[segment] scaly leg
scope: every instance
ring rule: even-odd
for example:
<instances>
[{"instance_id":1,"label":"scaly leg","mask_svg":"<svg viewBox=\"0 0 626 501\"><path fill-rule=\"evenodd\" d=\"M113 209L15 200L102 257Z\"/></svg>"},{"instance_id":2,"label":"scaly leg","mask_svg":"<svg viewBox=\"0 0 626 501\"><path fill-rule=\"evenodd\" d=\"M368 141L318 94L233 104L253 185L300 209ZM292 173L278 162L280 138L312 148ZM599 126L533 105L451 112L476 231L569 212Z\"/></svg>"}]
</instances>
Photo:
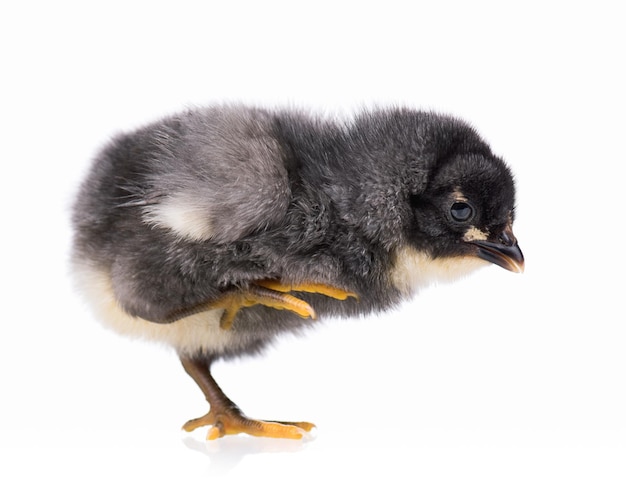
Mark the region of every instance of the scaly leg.
<instances>
[{"instance_id":1,"label":"scaly leg","mask_svg":"<svg viewBox=\"0 0 626 501\"><path fill-rule=\"evenodd\" d=\"M205 416L188 421L182 428L186 431L191 431L201 426L211 426L207 436L207 440L212 440L231 434L246 433L250 435L262 437L299 439L314 427L313 423L303 422L263 421L251 419L245 416L238 407L226 396L210 374L211 360L181 356L181 362L187 373L191 376L201 389L210 405L210 410Z\"/></svg>"},{"instance_id":2,"label":"scaly leg","mask_svg":"<svg viewBox=\"0 0 626 501\"><path fill-rule=\"evenodd\" d=\"M270 280L256 282L259 286L276 291L283 292L299 291L302 292L316 293L340 300L344 300L350 297L358 299L357 294L329 285L317 283L306 283L291 285L284 284L278 281Z\"/></svg>"}]
</instances>

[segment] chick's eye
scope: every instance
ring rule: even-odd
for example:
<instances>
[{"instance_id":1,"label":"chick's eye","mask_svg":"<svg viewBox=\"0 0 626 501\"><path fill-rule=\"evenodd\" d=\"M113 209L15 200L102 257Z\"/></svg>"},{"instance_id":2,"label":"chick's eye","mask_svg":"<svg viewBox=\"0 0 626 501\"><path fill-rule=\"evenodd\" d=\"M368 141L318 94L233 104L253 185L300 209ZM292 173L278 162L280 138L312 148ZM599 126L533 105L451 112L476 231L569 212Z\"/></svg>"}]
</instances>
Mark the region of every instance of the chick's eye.
<instances>
[{"instance_id":1,"label":"chick's eye","mask_svg":"<svg viewBox=\"0 0 626 501\"><path fill-rule=\"evenodd\" d=\"M453 219L458 222L465 222L471 219L474 213L472 206L465 202L456 202L452 204L450 210L450 214Z\"/></svg>"}]
</instances>

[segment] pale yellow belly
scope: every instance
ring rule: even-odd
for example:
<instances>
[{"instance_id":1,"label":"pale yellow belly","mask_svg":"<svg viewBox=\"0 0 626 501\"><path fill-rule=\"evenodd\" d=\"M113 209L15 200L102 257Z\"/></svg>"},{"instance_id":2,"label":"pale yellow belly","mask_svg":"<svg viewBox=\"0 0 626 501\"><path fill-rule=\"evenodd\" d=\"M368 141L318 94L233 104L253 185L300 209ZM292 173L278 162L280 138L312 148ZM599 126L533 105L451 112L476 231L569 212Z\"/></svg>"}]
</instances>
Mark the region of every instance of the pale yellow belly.
<instances>
[{"instance_id":1,"label":"pale yellow belly","mask_svg":"<svg viewBox=\"0 0 626 501\"><path fill-rule=\"evenodd\" d=\"M76 285L87 301L97 319L105 326L121 334L142 338L170 345L174 347L178 352L190 354L202 351L218 354L228 349L237 348L237 337L219 327L219 323L223 310L211 310L189 316L175 322L167 324L154 323L127 314L119 304L114 294L111 281L107 272L84 263L74 263L74 276Z\"/></svg>"}]
</instances>

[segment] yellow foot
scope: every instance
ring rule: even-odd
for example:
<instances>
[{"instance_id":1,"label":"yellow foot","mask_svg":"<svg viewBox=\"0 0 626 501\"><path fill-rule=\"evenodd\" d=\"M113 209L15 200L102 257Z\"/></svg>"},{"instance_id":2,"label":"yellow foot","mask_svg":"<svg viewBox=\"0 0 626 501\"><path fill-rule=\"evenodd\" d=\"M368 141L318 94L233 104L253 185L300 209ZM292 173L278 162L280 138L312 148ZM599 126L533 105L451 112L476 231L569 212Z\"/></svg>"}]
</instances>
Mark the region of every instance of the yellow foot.
<instances>
[{"instance_id":1,"label":"yellow foot","mask_svg":"<svg viewBox=\"0 0 626 501\"><path fill-rule=\"evenodd\" d=\"M228 293L217 301L207 306L211 309L224 308L224 312L220 321L220 327L225 330L231 329L236 315L241 308L253 306L258 304L277 309L282 309L291 311L304 318L316 318L316 314L313 308L306 302L289 294L256 285L251 285L248 289L240 291Z\"/></svg>"},{"instance_id":2,"label":"yellow foot","mask_svg":"<svg viewBox=\"0 0 626 501\"><path fill-rule=\"evenodd\" d=\"M305 301L288 293L293 291L300 292L319 293L338 300L344 300L350 297L358 299L358 296L354 293L328 285L311 283L307 283L295 285L288 285L272 280L265 280L249 286L246 290L227 293L216 301L206 306L206 309L214 309L223 308L224 312L220 321L220 327L225 330L230 329L239 310L243 308L259 304L276 309L290 311L302 317L315 319L317 316L315 310Z\"/></svg>"},{"instance_id":3,"label":"yellow foot","mask_svg":"<svg viewBox=\"0 0 626 501\"><path fill-rule=\"evenodd\" d=\"M186 431L191 431L202 426L211 426L207 434L207 440L214 440L223 436L244 433L254 436L261 437L278 438L299 439L303 438L304 433L311 431L314 427L313 423L302 422L261 421L248 418L241 413L235 410L228 412L213 413L212 410L205 416L188 421L182 428Z\"/></svg>"}]
</instances>

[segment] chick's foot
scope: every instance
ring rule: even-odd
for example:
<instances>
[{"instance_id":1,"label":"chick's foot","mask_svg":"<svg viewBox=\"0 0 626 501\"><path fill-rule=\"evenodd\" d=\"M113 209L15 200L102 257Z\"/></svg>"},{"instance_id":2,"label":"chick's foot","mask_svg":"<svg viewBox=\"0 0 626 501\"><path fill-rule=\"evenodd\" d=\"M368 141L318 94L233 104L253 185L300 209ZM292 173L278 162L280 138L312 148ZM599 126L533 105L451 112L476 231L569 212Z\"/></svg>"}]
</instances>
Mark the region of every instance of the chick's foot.
<instances>
[{"instance_id":1,"label":"chick's foot","mask_svg":"<svg viewBox=\"0 0 626 501\"><path fill-rule=\"evenodd\" d=\"M229 330L232 326L236 316L240 309L256 305L261 305L276 309L290 311L302 317L315 319L317 316L315 310L305 301L290 294L290 292L304 292L321 294L339 300L344 300L350 297L358 299L356 294L330 285L315 283L304 283L292 285L272 280L264 280L251 285L243 290L226 293L224 296L204 307L204 309L214 309L223 308L224 312L220 321L220 327L225 330Z\"/></svg>"},{"instance_id":2,"label":"chick's foot","mask_svg":"<svg viewBox=\"0 0 626 501\"><path fill-rule=\"evenodd\" d=\"M207 440L214 440L223 436L244 433L258 437L297 439L302 439L305 433L311 431L314 427L313 423L303 422L294 422L266 421L251 419L242 414L238 409L228 409L230 410L211 411L204 416L189 421L182 427L186 431L191 431L202 426L211 426L207 434Z\"/></svg>"},{"instance_id":3,"label":"chick's foot","mask_svg":"<svg viewBox=\"0 0 626 501\"><path fill-rule=\"evenodd\" d=\"M316 318L316 314L313 308L306 302L287 293L252 284L248 289L240 291L228 293L218 300L208 306L209 309L225 308L220 321L220 327L225 330L229 330L232 326L235 318L240 309L256 305L261 305L277 309L290 311L304 318Z\"/></svg>"},{"instance_id":4,"label":"chick's foot","mask_svg":"<svg viewBox=\"0 0 626 501\"><path fill-rule=\"evenodd\" d=\"M243 414L237 405L228 398L218 385L211 374L210 368L213 359L199 356L193 357L182 355L180 358L185 371L192 377L204 394L210 406L210 411L204 416L189 421L183 426L183 430L190 431L202 426L211 426L207 436L207 440L212 440L228 435L243 433L259 437L302 439L305 433L311 431L314 427L313 423L303 422L265 421L250 419Z\"/></svg>"}]
</instances>

